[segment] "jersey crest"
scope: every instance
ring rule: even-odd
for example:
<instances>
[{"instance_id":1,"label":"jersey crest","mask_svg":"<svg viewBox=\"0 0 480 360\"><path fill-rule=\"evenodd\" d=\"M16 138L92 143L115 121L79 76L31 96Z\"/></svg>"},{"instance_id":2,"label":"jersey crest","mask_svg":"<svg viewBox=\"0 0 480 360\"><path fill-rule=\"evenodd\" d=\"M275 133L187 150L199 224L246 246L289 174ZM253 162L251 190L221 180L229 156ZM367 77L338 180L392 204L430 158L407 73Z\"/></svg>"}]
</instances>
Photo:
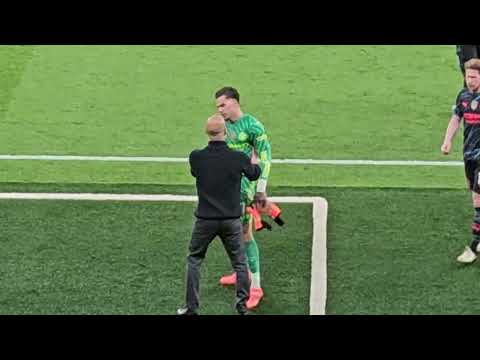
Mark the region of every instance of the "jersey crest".
<instances>
[{"instance_id":1,"label":"jersey crest","mask_svg":"<svg viewBox=\"0 0 480 360\"><path fill-rule=\"evenodd\" d=\"M479 103L476 99L472 101L470 105L470 106L473 111L477 110Z\"/></svg>"},{"instance_id":2,"label":"jersey crest","mask_svg":"<svg viewBox=\"0 0 480 360\"><path fill-rule=\"evenodd\" d=\"M242 141L246 141L248 139L248 135L244 132L240 132L238 136L238 140L244 142Z\"/></svg>"}]
</instances>

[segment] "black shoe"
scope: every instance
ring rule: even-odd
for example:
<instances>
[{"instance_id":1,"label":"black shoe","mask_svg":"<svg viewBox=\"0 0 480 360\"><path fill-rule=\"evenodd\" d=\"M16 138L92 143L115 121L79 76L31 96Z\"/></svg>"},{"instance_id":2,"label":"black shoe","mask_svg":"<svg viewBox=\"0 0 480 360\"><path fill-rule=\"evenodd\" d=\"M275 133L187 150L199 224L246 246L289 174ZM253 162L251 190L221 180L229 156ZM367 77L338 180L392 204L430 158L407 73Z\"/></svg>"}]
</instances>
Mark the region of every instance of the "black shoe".
<instances>
[{"instance_id":1,"label":"black shoe","mask_svg":"<svg viewBox=\"0 0 480 360\"><path fill-rule=\"evenodd\" d=\"M190 310L187 306L180 308L177 311L177 315L197 315L199 314L195 311Z\"/></svg>"}]
</instances>

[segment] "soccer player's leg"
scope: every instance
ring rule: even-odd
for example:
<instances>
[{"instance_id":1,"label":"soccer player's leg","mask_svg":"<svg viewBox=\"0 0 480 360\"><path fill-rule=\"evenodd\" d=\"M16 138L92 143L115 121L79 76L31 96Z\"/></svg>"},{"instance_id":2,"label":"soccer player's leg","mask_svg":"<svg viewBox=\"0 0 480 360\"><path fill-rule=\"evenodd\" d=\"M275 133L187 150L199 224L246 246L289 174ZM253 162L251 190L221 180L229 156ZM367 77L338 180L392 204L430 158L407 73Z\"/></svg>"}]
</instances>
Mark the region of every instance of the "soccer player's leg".
<instances>
[{"instance_id":1,"label":"soccer player's leg","mask_svg":"<svg viewBox=\"0 0 480 360\"><path fill-rule=\"evenodd\" d=\"M247 308L250 309L257 307L260 301L263 297L263 290L261 286L260 256L257 243L254 237L253 224L253 219L251 215L246 212L243 221L244 229L243 236L249 268L251 275L251 280L250 297L247 303ZM252 205L256 191L257 182L250 182L246 179L242 183L242 200L248 205Z\"/></svg>"},{"instance_id":2,"label":"soccer player's leg","mask_svg":"<svg viewBox=\"0 0 480 360\"><path fill-rule=\"evenodd\" d=\"M467 161L465 164L465 171L469 188L472 192L472 196L474 211L474 216L472 224L472 240L469 247L468 245L462 254L457 259L458 262L465 264L471 264L476 260L480 251L480 187L479 182L480 178L479 175L480 169L477 162Z\"/></svg>"},{"instance_id":3,"label":"soccer player's leg","mask_svg":"<svg viewBox=\"0 0 480 360\"><path fill-rule=\"evenodd\" d=\"M253 219L249 214L248 222L244 226L244 235L245 245L247 257L249 268L251 275L251 281L250 296L247 302L247 309L252 309L257 307L264 295L261 285L260 259L258 246L253 234Z\"/></svg>"}]
</instances>

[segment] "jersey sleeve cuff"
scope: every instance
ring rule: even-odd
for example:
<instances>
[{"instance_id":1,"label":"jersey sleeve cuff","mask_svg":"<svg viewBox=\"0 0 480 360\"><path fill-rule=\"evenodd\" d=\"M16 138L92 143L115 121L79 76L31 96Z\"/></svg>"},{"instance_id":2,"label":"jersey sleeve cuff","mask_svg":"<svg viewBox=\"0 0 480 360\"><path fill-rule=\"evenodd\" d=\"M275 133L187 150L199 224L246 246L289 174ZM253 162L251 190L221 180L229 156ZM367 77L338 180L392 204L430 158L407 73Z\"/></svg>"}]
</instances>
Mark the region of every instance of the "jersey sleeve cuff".
<instances>
[{"instance_id":1,"label":"jersey sleeve cuff","mask_svg":"<svg viewBox=\"0 0 480 360\"><path fill-rule=\"evenodd\" d=\"M256 191L262 193L266 193L267 184L267 180L263 179L259 179L261 180L258 180L257 187Z\"/></svg>"}]
</instances>

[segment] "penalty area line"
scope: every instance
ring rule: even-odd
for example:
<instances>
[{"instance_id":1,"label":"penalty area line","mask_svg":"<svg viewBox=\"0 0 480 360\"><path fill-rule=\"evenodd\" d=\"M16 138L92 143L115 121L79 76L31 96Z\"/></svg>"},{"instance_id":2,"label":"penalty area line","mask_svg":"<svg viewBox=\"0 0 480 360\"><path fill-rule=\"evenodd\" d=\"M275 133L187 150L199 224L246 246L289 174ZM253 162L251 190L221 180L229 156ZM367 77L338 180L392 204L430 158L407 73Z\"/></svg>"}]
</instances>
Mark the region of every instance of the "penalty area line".
<instances>
[{"instance_id":1,"label":"penalty area line","mask_svg":"<svg viewBox=\"0 0 480 360\"><path fill-rule=\"evenodd\" d=\"M324 198L318 197L270 197L271 200L278 203L303 203L312 204L313 231L311 265L310 305L310 315L325 315L326 308L327 286L327 225L328 203ZM159 202L163 201L194 202L198 201L197 196L173 195L129 194L103 194L81 193L0 193L0 200L49 200L102 201L148 201Z\"/></svg>"}]
</instances>

